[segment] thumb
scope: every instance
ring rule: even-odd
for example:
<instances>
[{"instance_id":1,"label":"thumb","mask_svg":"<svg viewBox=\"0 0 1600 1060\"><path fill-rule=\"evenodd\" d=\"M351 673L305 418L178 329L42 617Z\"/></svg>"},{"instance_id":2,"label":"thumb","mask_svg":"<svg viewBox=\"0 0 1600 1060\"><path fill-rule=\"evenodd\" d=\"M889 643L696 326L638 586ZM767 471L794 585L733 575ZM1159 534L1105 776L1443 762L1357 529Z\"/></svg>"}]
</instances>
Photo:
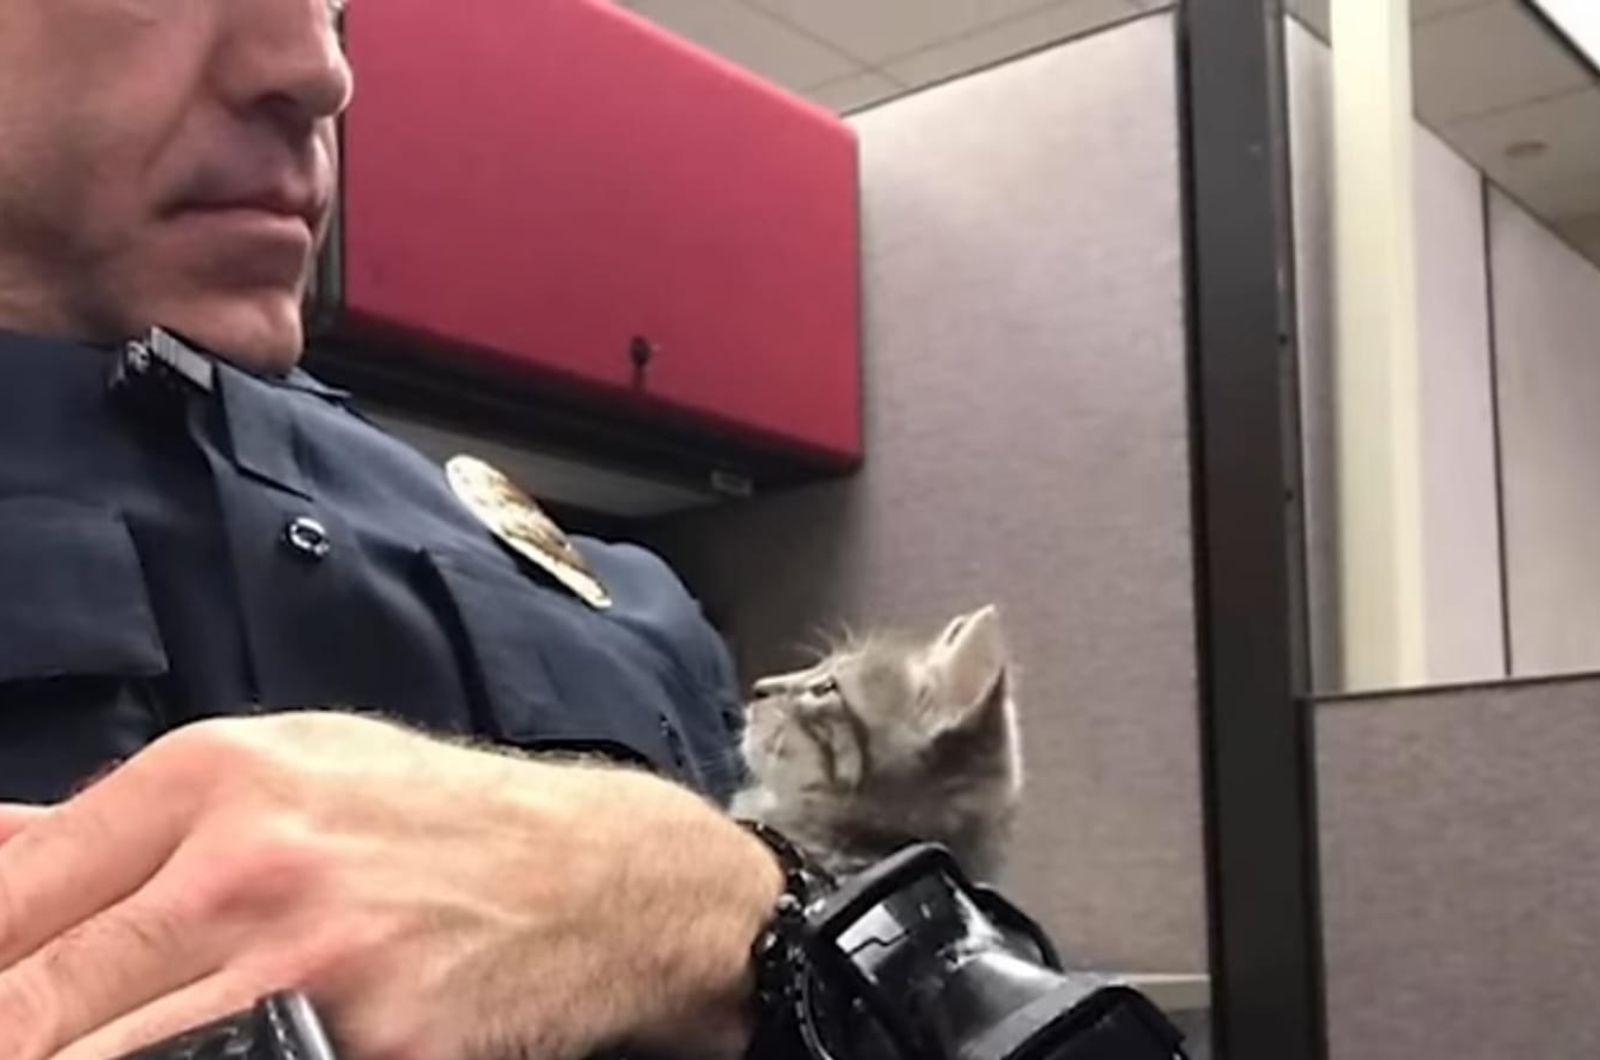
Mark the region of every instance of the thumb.
<instances>
[{"instance_id":1,"label":"thumb","mask_svg":"<svg viewBox=\"0 0 1600 1060\"><path fill-rule=\"evenodd\" d=\"M49 808L9 803L0 803L0 845L3 845L30 826L45 818Z\"/></svg>"}]
</instances>

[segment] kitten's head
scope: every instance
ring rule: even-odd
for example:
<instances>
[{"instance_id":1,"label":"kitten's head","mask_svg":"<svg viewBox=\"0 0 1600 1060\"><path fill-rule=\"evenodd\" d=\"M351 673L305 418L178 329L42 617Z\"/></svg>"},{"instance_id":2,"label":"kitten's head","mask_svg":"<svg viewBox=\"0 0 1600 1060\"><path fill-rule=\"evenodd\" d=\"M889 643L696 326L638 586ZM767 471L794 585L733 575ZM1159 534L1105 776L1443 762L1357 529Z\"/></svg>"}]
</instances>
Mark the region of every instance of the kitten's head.
<instances>
[{"instance_id":1,"label":"kitten's head","mask_svg":"<svg viewBox=\"0 0 1600 1060\"><path fill-rule=\"evenodd\" d=\"M945 842L977 874L991 872L1021 790L1020 750L1007 659L998 610L991 606L956 619L930 641L882 635L847 643L809 670L764 679L755 685L742 750L771 823L793 829L839 863L870 861L914 840Z\"/></svg>"}]
</instances>

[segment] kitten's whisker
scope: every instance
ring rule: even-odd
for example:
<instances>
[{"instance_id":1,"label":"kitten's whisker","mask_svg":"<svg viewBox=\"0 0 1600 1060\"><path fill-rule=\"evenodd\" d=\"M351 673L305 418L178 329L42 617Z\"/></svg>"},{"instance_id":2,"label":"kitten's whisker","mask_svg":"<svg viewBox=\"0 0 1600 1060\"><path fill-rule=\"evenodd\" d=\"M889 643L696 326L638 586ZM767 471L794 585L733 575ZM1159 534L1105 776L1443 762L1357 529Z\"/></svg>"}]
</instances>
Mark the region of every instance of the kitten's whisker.
<instances>
[{"instance_id":1,"label":"kitten's whisker","mask_svg":"<svg viewBox=\"0 0 1600 1060\"><path fill-rule=\"evenodd\" d=\"M818 644L802 642L795 646L795 650L804 661L813 666L820 663L832 653L830 648L826 643ZM821 637L825 636L824 631L819 627L812 631L813 636Z\"/></svg>"},{"instance_id":2,"label":"kitten's whisker","mask_svg":"<svg viewBox=\"0 0 1600 1060\"><path fill-rule=\"evenodd\" d=\"M836 647L854 650L861 646L861 642L848 620L841 619L839 623L840 632L839 638L835 643Z\"/></svg>"}]
</instances>

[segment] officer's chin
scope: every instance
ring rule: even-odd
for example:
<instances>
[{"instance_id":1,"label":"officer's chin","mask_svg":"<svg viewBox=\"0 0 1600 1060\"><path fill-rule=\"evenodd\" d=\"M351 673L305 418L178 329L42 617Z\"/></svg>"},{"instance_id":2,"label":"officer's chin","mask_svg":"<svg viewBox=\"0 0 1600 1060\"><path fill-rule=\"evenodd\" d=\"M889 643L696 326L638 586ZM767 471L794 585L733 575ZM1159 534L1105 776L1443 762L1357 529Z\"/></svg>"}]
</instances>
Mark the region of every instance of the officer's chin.
<instances>
[{"instance_id":1,"label":"officer's chin","mask_svg":"<svg viewBox=\"0 0 1600 1060\"><path fill-rule=\"evenodd\" d=\"M232 294L187 299L154 316L148 323L170 329L225 360L258 374L281 375L293 369L303 355L305 339L300 296L298 291L272 291L248 295Z\"/></svg>"}]
</instances>

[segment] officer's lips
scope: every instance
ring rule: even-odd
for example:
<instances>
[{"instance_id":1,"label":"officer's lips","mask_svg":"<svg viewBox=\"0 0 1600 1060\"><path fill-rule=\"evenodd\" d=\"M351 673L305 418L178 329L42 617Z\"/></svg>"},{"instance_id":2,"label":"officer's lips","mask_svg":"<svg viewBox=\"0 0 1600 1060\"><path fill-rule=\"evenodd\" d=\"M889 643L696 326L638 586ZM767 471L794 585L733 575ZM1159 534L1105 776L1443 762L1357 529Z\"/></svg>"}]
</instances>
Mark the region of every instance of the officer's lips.
<instances>
[{"instance_id":1,"label":"officer's lips","mask_svg":"<svg viewBox=\"0 0 1600 1060\"><path fill-rule=\"evenodd\" d=\"M182 217L284 226L303 231L307 238L314 237L319 230L326 212L326 200L311 193L300 193L284 190L269 190L258 193L197 199L181 203L175 213Z\"/></svg>"},{"instance_id":2,"label":"officer's lips","mask_svg":"<svg viewBox=\"0 0 1600 1060\"><path fill-rule=\"evenodd\" d=\"M217 186L176 202L168 214L168 223L182 255L191 259L214 283L233 288L296 290L303 283L313 257L328 208L329 197L316 192L311 185L279 185L254 189Z\"/></svg>"},{"instance_id":3,"label":"officer's lips","mask_svg":"<svg viewBox=\"0 0 1600 1060\"><path fill-rule=\"evenodd\" d=\"M198 175L194 183L174 199L166 212L170 219L187 224L199 224L236 237L251 236L286 241L303 246L313 244L322 229L331 201L331 190L323 187L332 182L318 180L309 175L280 174L267 180L215 171Z\"/></svg>"}]
</instances>

